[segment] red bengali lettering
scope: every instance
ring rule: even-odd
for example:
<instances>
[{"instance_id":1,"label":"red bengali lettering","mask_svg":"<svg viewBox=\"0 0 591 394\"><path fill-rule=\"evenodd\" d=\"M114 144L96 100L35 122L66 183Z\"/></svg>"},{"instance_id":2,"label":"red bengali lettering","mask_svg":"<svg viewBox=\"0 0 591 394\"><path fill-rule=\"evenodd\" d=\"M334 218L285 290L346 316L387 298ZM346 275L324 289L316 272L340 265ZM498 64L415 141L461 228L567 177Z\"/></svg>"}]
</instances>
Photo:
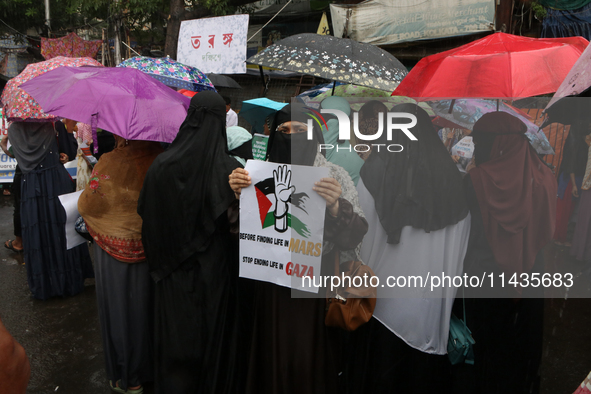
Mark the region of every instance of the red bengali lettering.
<instances>
[{"instance_id":1,"label":"red bengali lettering","mask_svg":"<svg viewBox=\"0 0 591 394\"><path fill-rule=\"evenodd\" d=\"M192 36L191 39L191 43L193 47L193 48L198 49L200 46L200 40L201 36Z\"/></svg>"},{"instance_id":2,"label":"red bengali lettering","mask_svg":"<svg viewBox=\"0 0 591 394\"><path fill-rule=\"evenodd\" d=\"M231 47L231 43L233 40L233 33L229 33L227 34L223 34L223 45L228 45L228 47Z\"/></svg>"}]
</instances>

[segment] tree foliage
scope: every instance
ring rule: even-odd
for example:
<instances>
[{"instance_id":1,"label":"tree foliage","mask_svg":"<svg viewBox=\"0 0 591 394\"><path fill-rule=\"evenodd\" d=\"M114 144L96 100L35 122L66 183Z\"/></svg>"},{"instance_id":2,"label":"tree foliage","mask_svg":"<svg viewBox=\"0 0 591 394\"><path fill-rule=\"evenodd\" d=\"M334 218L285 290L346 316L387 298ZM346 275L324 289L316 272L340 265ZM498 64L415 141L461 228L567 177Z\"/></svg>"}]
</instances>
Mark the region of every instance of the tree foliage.
<instances>
[{"instance_id":1,"label":"tree foliage","mask_svg":"<svg viewBox=\"0 0 591 394\"><path fill-rule=\"evenodd\" d=\"M33 28L38 34L47 35L47 28L45 18L45 10L44 1L38 0L0 0L0 18L7 24L14 29L24 34L27 30ZM71 12L70 4L70 0L51 0L51 28L54 30L64 29L70 26L76 26L83 23L83 17L76 13ZM0 33L16 33L4 24L0 23Z\"/></svg>"},{"instance_id":2,"label":"tree foliage","mask_svg":"<svg viewBox=\"0 0 591 394\"><path fill-rule=\"evenodd\" d=\"M253 0L50 0L51 22L51 30L64 32L89 25L98 21L106 21L109 26L114 26L112 22L118 19L123 21L125 27L132 32L133 36L145 42L153 42L166 39L166 54L176 57L176 44L181 21L208 16L216 16L234 13L237 6L247 4ZM40 35L47 36L47 27L45 23L45 8L43 0L0 0L0 19L16 30L23 33L32 28ZM15 33L10 29L0 22L0 33Z\"/></svg>"}]
</instances>

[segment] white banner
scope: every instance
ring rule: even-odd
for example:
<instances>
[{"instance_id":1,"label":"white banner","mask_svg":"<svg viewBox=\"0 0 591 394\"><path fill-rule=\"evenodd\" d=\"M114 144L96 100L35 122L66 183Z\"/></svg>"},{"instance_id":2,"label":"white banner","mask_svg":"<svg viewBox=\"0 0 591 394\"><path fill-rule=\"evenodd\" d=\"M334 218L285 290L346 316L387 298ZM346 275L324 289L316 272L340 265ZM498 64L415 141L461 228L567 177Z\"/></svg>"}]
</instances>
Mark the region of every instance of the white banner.
<instances>
[{"instance_id":1,"label":"white banner","mask_svg":"<svg viewBox=\"0 0 591 394\"><path fill-rule=\"evenodd\" d=\"M10 157L2 152L0 152L0 183L12 183L13 181L15 171L17 163L15 159Z\"/></svg>"},{"instance_id":2,"label":"white banner","mask_svg":"<svg viewBox=\"0 0 591 394\"><path fill-rule=\"evenodd\" d=\"M177 60L184 64L196 67L204 73L218 73L229 74L246 73L246 59L247 37L249 15L234 15L229 16L182 21L180 28L177 53Z\"/></svg>"},{"instance_id":3,"label":"white banner","mask_svg":"<svg viewBox=\"0 0 591 394\"><path fill-rule=\"evenodd\" d=\"M319 283L323 243L324 221L326 206L325 200L313 190L314 183L329 175L328 168L288 165L252 160L248 160L245 169L249 172L252 182L251 186L242 190L240 202L240 277L253 279L305 291L317 293L319 289L308 285L314 278ZM309 276L310 280L303 286L305 276Z\"/></svg>"},{"instance_id":4,"label":"white banner","mask_svg":"<svg viewBox=\"0 0 591 394\"><path fill-rule=\"evenodd\" d=\"M78 211L78 201L83 190L58 196L59 199L66 213L65 231L67 243L67 250L71 249L86 242L86 240L76 231L75 226L76 221L80 215Z\"/></svg>"},{"instance_id":5,"label":"white banner","mask_svg":"<svg viewBox=\"0 0 591 394\"><path fill-rule=\"evenodd\" d=\"M352 5L344 4L330 4L334 35L338 37L347 36L356 41L378 45L384 45L412 41L470 34L486 31L494 31L495 4L494 0L368 0L361 3Z\"/></svg>"},{"instance_id":6,"label":"white banner","mask_svg":"<svg viewBox=\"0 0 591 394\"><path fill-rule=\"evenodd\" d=\"M12 183L17 163L15 158L10 157L0 150L0 183ZM2 108L0 108L0 139L7 135L8 129L8 124L3 116ZM10 149L10 142L8 142L8 146Z\"/></svg>"}]
</instances>

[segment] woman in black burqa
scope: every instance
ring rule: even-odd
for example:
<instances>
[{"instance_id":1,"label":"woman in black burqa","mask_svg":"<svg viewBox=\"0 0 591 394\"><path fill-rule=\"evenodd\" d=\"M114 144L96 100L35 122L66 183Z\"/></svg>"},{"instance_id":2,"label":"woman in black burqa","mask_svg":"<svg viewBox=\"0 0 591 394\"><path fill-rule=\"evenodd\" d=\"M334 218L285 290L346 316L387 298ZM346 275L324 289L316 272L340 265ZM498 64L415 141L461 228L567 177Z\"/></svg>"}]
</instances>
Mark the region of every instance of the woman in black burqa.
<instances>
[{"instance_id":1,"label":"woman in black burqa","mask_svg":"<svg viewBox=\"0 0 591 394\"><path fill-rule=\"evenodd\" d=\"M239 357L243 354L238 329L238 269L237 240L231 237L231 204L235 203L234 195L228 183L228 175L241 164L228 155L225 122L225 101L215 92L202 92L193 97L185 120L176 138L167 150L156 158L147 173L139 200L138 211L143 220L142 237L151 275L155 282L155 381L156 393L227 393L242 392L242 378L238 368L245 365Z\"/></svg>"},{"instance_id":2,"label":"woman in black burqa","mask_svg":"<svg viewBox=\"0 0 591 394\"><path fill-rule=\"evenodd\" d=\"M339 342L342 330L325 326L326 302L324 289L320 289L315 298L305 298L308 293L264 282L256 282L253 302L253 320L252 339L246 393L317 394L329 394L338 392L339 377L343 369L341 352L343 347ZM269 141L267 157L270 162L329 168L329 176L316 183L315 191L326 200L321 276L334 274L335 253L339 249L341 263L355 258L354 252L367 230L367 225L360 207L354 183L345 169L328 161L318 150L318 145L324 142L320 129L314 126L312 139L307 138L307 119L306 108L301 105L291 104L277 112L273 119ZM229 181L238 197L243 188L252 185L246 170L238 169L231 176Z\"/></svg>"}]
</instances>

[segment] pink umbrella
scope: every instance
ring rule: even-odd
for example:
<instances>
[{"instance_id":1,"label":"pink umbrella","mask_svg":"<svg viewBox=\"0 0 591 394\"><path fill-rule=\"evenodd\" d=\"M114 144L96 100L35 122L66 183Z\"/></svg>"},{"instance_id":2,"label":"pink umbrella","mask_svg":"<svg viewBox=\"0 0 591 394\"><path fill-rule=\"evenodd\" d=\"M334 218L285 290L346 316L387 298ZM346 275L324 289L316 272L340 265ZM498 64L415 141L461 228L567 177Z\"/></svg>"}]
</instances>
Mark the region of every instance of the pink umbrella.
<instances>
[{"instance_id":1,"label":"pink umbrella","mask_svg":"<svg viewBox=\"0 0 591 394\"><path fill-rule=\"evenodd\" d=\"M89 124L93 127L93 140L96 141L96 128L100 127L126 139L168 142L173 142L186 115L191 100L136 68L59 67L24 84L20 87L36 99L47 113Z\"/></svg>"},{"instance_id":2,"label":"pink umbrella","mask_svg":"<svg viewBox=\"0 0 591 394\"><path fill-rule=\"evenodd\" d=\"M29 64L19 75L9 81L4 88L0 101L4 107L4 111L9 121L55 121L55 116L45 113L39 105L29 94L22 90L19 86L24 83L42 74L59 67L70 66L80 67L81 66L102 66L99 62L90 58L72 58L59 56L43 62Z\"/></svg>"}]
</instances>

